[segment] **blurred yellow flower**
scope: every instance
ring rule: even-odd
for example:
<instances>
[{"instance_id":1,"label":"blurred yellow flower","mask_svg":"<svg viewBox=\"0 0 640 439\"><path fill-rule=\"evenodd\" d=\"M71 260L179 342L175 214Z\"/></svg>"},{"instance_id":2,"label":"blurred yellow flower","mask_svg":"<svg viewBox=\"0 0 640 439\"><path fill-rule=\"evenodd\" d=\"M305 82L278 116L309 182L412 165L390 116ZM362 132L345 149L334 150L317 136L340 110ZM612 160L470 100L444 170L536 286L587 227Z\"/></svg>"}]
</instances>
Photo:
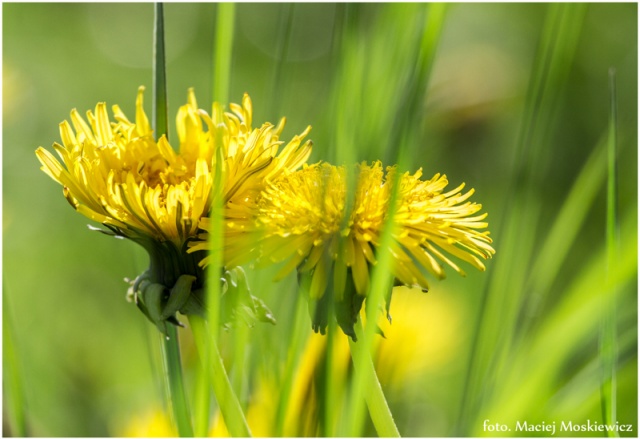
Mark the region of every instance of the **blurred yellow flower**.
<instances>
[{"instance_id":1,"label":"blurred yellow flower","mask_svg":"<svg viewBox=\"0 0 640 439\"><path fill-rule=\"evenodd\" d=\"M169 416L162 410L159 408L152 408L143 413L137 415L126 421L125 425L121 427L116 427L115 436L124 437L178 437L177 432L171 424Z\"/></svg>"},{"instance_id":2,"label":"blurred yellow flower","mask_svg":"<svg viewBox=\"0 0 640 439\"><path fill-rule=\"evenodd\" d=\"M446 176L438 174L426 181L421 180L421 169L414 174L404 173L398 177L397 207L392 219L388 214L396 173L396 167L390 167L384 172L380 161L371 165L364 163L358 164L354 203L348 220L344 222L346 199L346 169L323 163L305 167L300 171L289 173L270 183L258 198L256 221L226 224L229 230L239 229L238 236L226 243L226 259L229 266L245 263L252 258L271 263L287 261L278 275L283 276L296 268L303 281L306 277L309 299L316 302L322 301L329 285L335 302L338 321L344 332L354 337L352 328L369 287L370 267L376 264L384 225L390 218L393 222L393 241L387 249L393 257L392 274L401 284L429 289L423 269L442 279L445 275L443 263L464 275L463 270L444 253L449 253L481 270L486 269L481 259L490 258L494 253L488 231L478 231L487 228L486 214L476 215L482 205L467 201L475 191L462 192L464 184L448 192L442 193L448 182ZM314 329L323 332L326 327L326 312L314 310Z\"/></svg>"}]
</instances>

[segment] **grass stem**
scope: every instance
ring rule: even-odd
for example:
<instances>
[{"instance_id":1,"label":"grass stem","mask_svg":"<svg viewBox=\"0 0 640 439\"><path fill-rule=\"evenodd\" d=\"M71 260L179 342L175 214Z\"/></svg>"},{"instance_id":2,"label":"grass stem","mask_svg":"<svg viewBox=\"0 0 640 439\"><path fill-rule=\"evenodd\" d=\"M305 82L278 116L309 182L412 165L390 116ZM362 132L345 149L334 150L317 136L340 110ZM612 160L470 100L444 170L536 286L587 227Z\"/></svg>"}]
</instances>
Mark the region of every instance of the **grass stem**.
<instances>
[{"instance_id":1,"label":"grass stem","mask_svg":"<svg viewBox=\"0 0 640 439\"><path fill-rule=\"evenodd\" d=\"M164 28L163 3L156 3L154 9L154 33L153 56L153 96L152 115L154 134L157 140L164 134L168 139L167 107L166 64L165 57Z\"/></svg>"},{"instance_id":2,"label":"grass stem","mask_svg":"<svg viewBox=\"0 0 640 439\"><path fill-rule=\"evenodd\" d=\"M190 414L185 394L177 330L173 325L167 324L167 336L161 335L163 366L166 389L167 405L171 408L174 422L181 437L189 437L193 436ZM166 70L164 35L164 24L163 3L156 3L154 7L153 58L153 96L152 113L153 127L156 140L164 135L168 135L167 113Z\"/></svg>"},{"instance_id":3,"label":"grass stem","mask_svg":"<svg viewBox=\"0 0 640 439\"><path fill-rule=\"evenodd\" d=\"M355 342L349 338L350 350L356 373L361 375L361 380L364 385L362 389L364 398L367 404L370 416L377 432L380 437L400 437L400 434L396 426L376 373L369 349L365 342L365 333L359 319L355 326L355 331L359 341Z\"/></svg>"},{"instance_id":4,"label":"grass stem","mask_svg":"<svg viewBox=\"0 0 640 439\"><path fill-rule=\"evenodd\" d=\"M601 394L601 403L603 422L608 425L616 424L617 412L616 402L617 384L616 367L617 359L616 306L615 295L618 285L612 278L611 272L618 264L619 247L618 242L617 193L617 165L616 160L617 138L617 112L615 70L611 69L609 73L611 102L608 147L608 168L606 222L607 270L604 297L603 318L600 336L600 354L602 365ZM617 431L607 431L608 437L618 437Z\"/></svg>"},{"instance_id":5,"label":"grass stem","mask_svg":"<svg viewBox=\"0 0 640 439\"><path fill-rule=\"evenodd\" d=\"M191 326L198 351L204 364L206 364L205 358L208 358L210 378L214 393L226 425L227 429L232 436L237 437L248 437L252 435L241 407L239 400L234 392L225 369L221 356L214 339L208 331L205 321L201 317L194 315L189 315L189 321Z\"/></svg>"},{"instance_id":6,"label":"grass stem","mask_svg":"<svg viewBox=\"0 0 640 439\"><path fill-rule=\"evenodd\" d=\"M213 73L213 100L218 102L222 105L228 104L229 100L233 40L235 16L235 3L217 3L217 8L214 50Z\"/></svg>"},{"instance_id":7,"label":"grass stem","mask_svg":"<svg viewBox=\"0 0 640 439\"><path fill-rule=\"evenodd\" d=\"M210 427L210 412L211 404L209 380L207 370L201 364L196 373L195 387L194 392L194 432L196 437L207 437Z\"/></svg>"},{"instance_id":8,"label":"grass stem","mask_svg":"<svg viewBox=\"0 0 640 439\"><path fill-rule=\"evenodd\" d=\"M161 334L162 342L162 348L163 366L166 389L167 403L171 410L178 432L181 437L193 437L193 431L182 378L182 371L177 330L174 325L167 324L167 336Z\"/></svg>"}]
</instances>

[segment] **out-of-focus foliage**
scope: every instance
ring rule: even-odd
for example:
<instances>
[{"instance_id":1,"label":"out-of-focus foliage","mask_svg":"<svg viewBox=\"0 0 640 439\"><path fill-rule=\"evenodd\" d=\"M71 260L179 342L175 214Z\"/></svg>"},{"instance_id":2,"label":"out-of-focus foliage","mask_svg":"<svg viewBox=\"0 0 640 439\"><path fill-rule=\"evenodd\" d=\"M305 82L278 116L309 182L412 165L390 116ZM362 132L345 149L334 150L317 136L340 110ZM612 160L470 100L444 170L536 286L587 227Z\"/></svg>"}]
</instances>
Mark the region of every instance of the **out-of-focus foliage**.
<instances>
[{"instance_id":1,"label":"out-of-focus foliage","mask_svg":"<svg viewBox=\"0 0 640 439\"><path fill-rule=\"evenodd\" d=\"M285 138L313 125L314 152L311 160L352 161L379 159L391 165L403 149L411 172L422 166L426 175L445 173L451 182L466 182L487 213L497 253L485 272L433 282L428 295L399 290L391 307L393 323L383 329L388 338L378 340L377 368L400 432L405 436L486 435L481 422L548 421L601 422L598 337L601 314L600 299L605 270L605 168L598 160L609 119L608 70L617 70L618 91L620 266L613 269L621 284L617 297L618 369L618 420L637 426L637 4L589 4L567 11L548 4L473 4L448 4L431 63L416 69L417 55L425 46L423 27L436 12L432 5L350 4L237 4L230 99L237 102L245 91L254 99L254 119L275 122L286 114ZM8 4L3 7L3 314L11 317L13 347L20 366L29 435L55 436L151 435L149 424L166 434L166 423L153 412L161 405L158 340L155 330L125 298L125 277L133 278L147 266L146 255L133 244L88 231L87 220L66 204L59 187L41 172L33 150L59 140L58 125L74 106L82 113L101 101L120 105L128 115L134 112L133 96L139 85L151 86L152 4ZM328 373L326 363L344 371L344 380L351 379L347 361L339 353L308 360L307 343L312 336L305 305L298 302L294 277L274 285L271 270L248 270L254 294L265 301L279 323L225 332L220 343L231 378L256 432L285 434L288 405L310 389L297 377L306 364L325 363L316 378L314 404L301 403L299 421L318 417L295 433L335 434L341 405L349 402L338 372ZM215 4L169 4L165 5L169 114L174 114L189 86L210 95ZM544 112L535 114L535 131L523 140L541 149L535 161L516 154L527 112L532 109L530 85L545 67L563 68L549 72ZM562 209L574 199L586 207L584 222L570 216L557 230L559 238L568 237L566 258L543 246ZM511 308L486 306L488 286L511 281L521 275L523 290L499 292L514 301ZM198 360L188 329L180 330L188 389L192 390ZM524 216L508 196L525 192L534 202L535 217ZM556 273L540 281L532 278L537 259L548 254ZM547 39L566 61L555 65L536 55ZM255 407L272 396L274 418L257 417ZM516 235L504 232L510 218L525 217ZM498 335L487 344L473 344L477 334L493 334ZM12 396L5 380L3 397L8 411ZM520 172L527 187L512 187ZM344 343L336 327L335 338L321 343ZM199 104L207 109L211 101L199 97ZM175 122L170 120L169 136L175 135ZM591 199L575 198L590 191Z\"/></svg>"}]
</instances>

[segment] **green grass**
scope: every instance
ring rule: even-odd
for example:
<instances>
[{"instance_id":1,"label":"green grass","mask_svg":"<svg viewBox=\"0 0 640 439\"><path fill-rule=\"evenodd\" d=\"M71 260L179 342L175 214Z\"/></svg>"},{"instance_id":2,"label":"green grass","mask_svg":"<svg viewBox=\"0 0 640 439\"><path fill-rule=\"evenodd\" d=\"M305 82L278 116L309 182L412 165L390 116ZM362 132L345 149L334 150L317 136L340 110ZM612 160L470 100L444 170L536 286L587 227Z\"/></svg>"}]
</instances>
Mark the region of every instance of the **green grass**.
<instances>
[{"instance_id":1,"label":"green grass","mask_svg":"<svg viewBox=\"0 0 640 439\"><path fill-rule=\"evenodd\" d=\"M7 387L7 399L8 405L7 409L8 417L7 423L11 428L11 433L17 436L28 436L26 409L26 400L24 392L23 378L21 373L20 356L16 347L16 335L9 308L9 305L5 289L3 293L3 308L4 312L3 325L3 357L5 360L3 371L3 381Z\"/></svg>"},{"instance_id":2,"label":"green grass","mask_svg":"<svg viewBox=\"0 0 640 439\"><path fill-rule=\"evenodd\" d=\"M617 103L615 69L609 70L610 82L611 105L607 149L607 198L606 221L606 237L607 259L605 288L603 292L603 312L600 340L600 351L602 366L601 399L603 420L609 424L615 424L617 420L617 373L616 369L618 344L616 323L617 315L615 295L616 291L620 286L613 282L613 271L619 264L619 224L617 208L617 161L616 157L617 145ZM608 437L620 437L616 431L608 432Z\"/></svg>"}]
</instances>

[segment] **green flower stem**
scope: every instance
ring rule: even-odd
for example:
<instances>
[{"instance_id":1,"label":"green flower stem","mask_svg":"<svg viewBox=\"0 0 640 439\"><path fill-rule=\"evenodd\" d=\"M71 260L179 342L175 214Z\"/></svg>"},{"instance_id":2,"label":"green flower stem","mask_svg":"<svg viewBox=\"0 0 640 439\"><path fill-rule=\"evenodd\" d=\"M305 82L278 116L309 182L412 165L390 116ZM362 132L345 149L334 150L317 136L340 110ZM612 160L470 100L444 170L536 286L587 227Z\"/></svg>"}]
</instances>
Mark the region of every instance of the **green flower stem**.
<instances>
[{"instance_id":1,"label":"green flower stem","mask_svg":"<svg viewBox=\"0 0 640 439\"><path fill-rule=\"evenodd\" d=\"M170 406L178 432L181 437L193 437L193 431L189 411L186 401L185 391L182 379L182 371L177 331L175 325L169 324L167 327L168 336L161 335L162 339L162 347L164 378L167 391L166 393L168 406Z\"/></svg>"},{"instance_id":2,"label":"green flower stem","mask_svg":"<svg viewBox=\"0 0 640 439\"><path fill-rule=\"evenodd\" d=\"M377 432L380 437L401 437L397 428L378 379L370 353L368 346L365 342L365 334L360 320L358 320L354 327L359 342L355 342L349 337L349 342L350 350L355 369L355 374L361 374L361 380L364 384L362 391L365 400L367 404L370 416Z\"/></svg>"},{"instance_id":3,"label":"green flower stem","mask_svg":"<svg viewBox=\"0 0 640 439\"><path fill-rule=\"evenodd\" d=\"M197 348L204 364L208 363L204 360L208 358L210 378L214 392L228 431L233 437L250 437L251 433L240 404L239 400L234 392L228 377L220 354L214 339L210 335L207 330L205 321L200 317L196 315L190 315L189 320L193 333Z\"/></svg>"}]
</instances>

